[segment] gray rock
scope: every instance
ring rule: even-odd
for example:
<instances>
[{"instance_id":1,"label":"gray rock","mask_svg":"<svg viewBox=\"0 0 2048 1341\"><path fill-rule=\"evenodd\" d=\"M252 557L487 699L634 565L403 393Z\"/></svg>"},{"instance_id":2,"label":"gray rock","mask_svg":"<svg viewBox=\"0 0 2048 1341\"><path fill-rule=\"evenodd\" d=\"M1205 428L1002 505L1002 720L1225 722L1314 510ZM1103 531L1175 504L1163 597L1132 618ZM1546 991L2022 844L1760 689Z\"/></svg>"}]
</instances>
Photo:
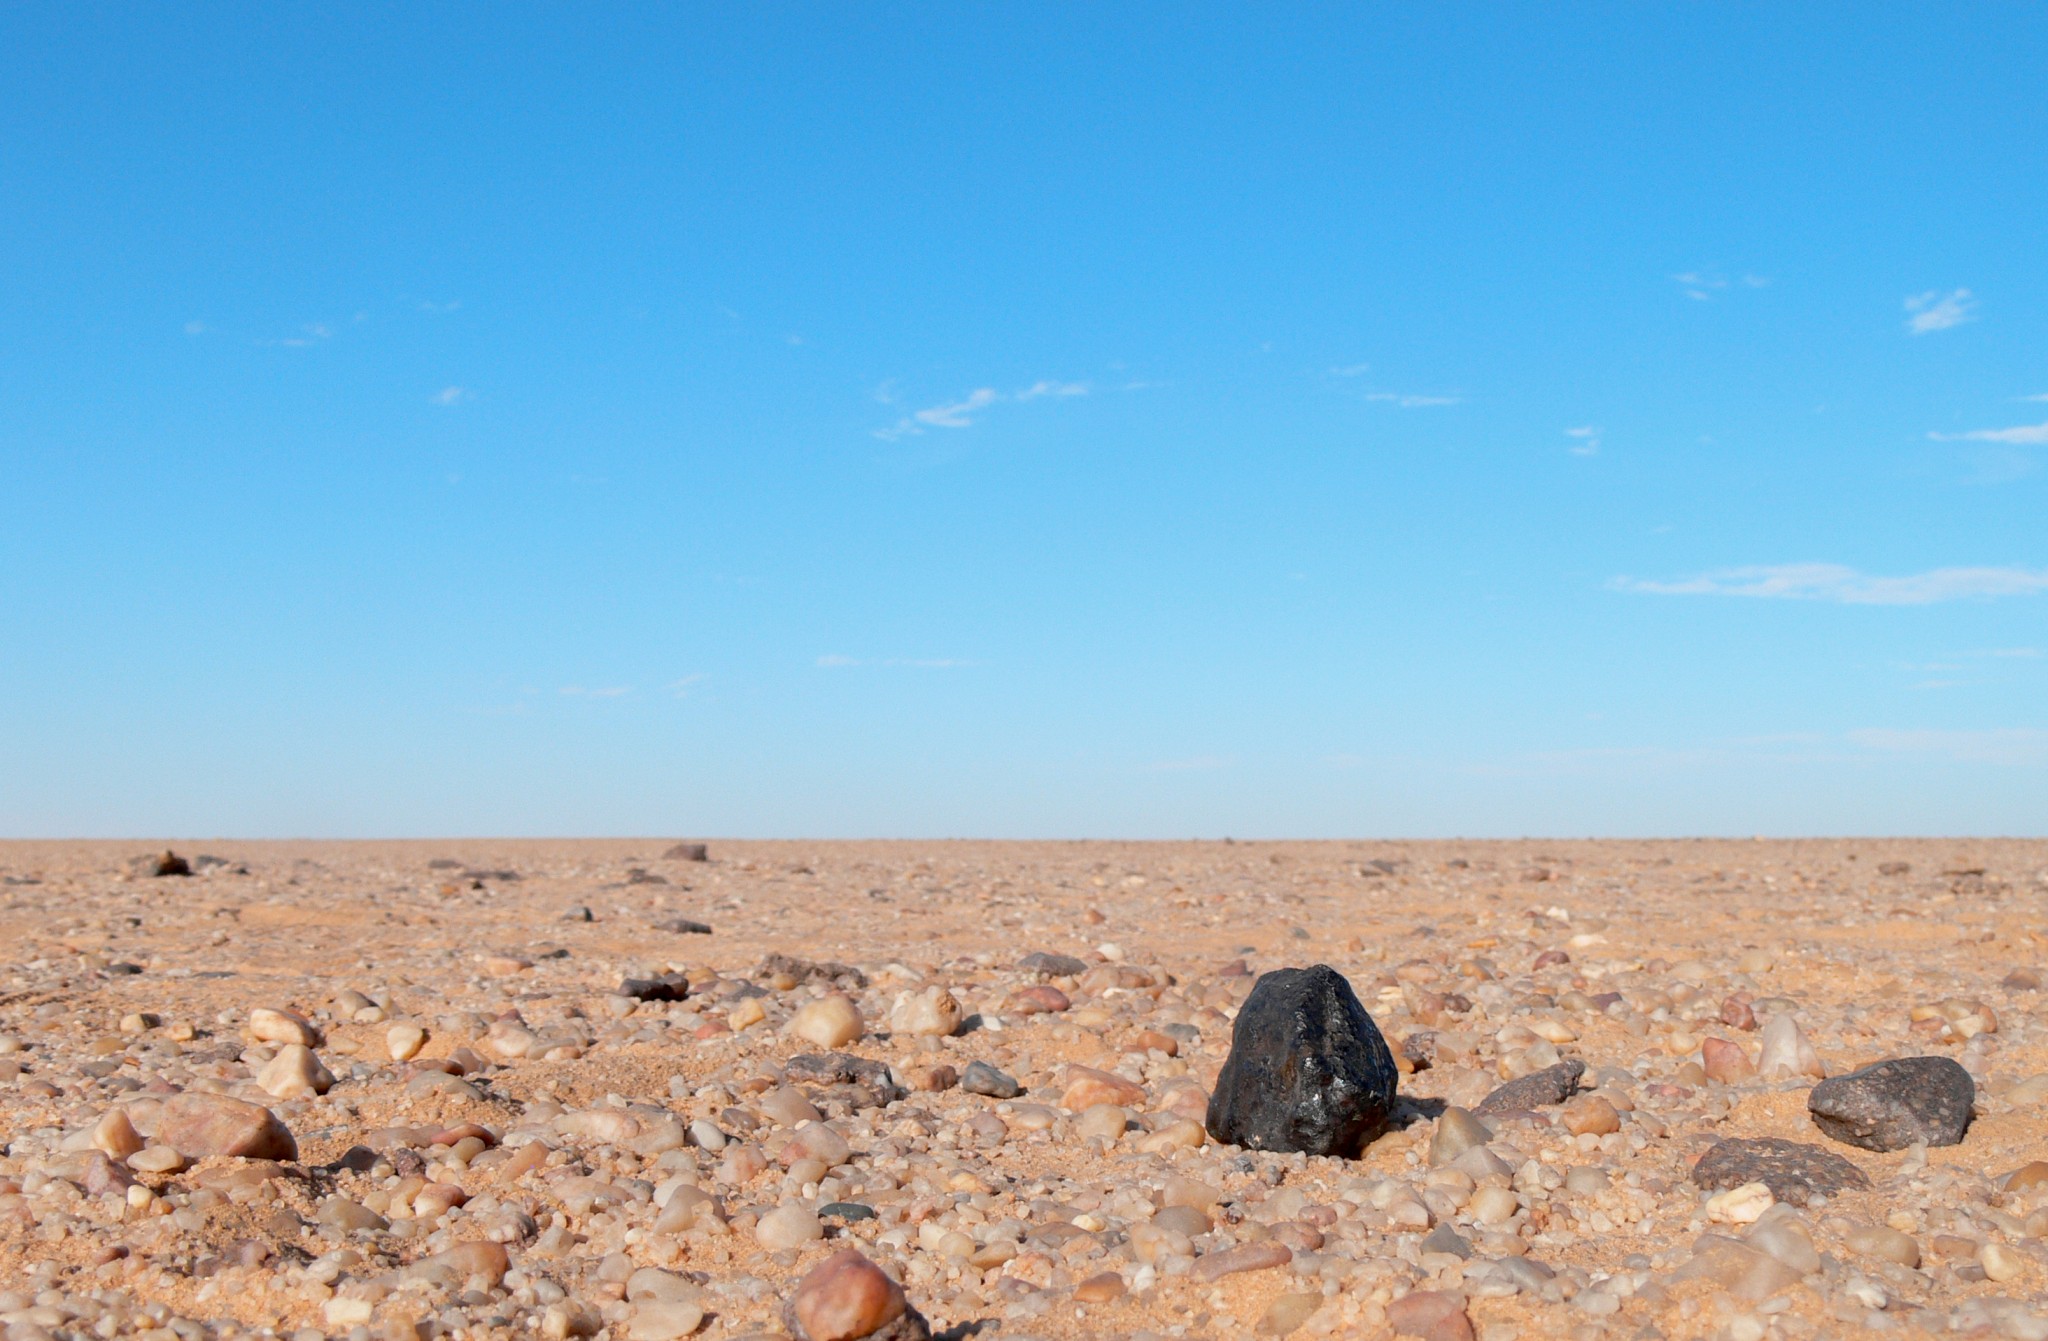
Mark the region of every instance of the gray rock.
<instances>
[{"instance_id":1,"label":"gray rock","mask_svg":"<svg viewBox=\"0 0 2048 1341\"><path fill-rule=\"evenodd\" d=\"M1207 1131L1217 1140L1254 1149L1352 1157L1386 1127L1394 1111L1397 1071L1385 1040L1343 976L1325 964L1303 969L1281 969L1260 976L1234 1022L1232 1045L1207 1109Z\"/></svg>"},{"instance_id":2,"label":"gray rock","mask_svg":"<svg viewBox=\"0 0 2048 1341\"><path fill-rule=\"evenodd\" d=\"M663 854L663 859L690 862L705 862L709 861L707 844L699 842L681 842L670 847Z\"/></svg>"},{"instance_id":3,"label":"gray rock","mask_svg":"<svg viewBox=\"0 0 2048 1341\"><path fill-rule=\"evenodd\" d=\"M1071 956L1042 952L1033 952L1023 957L1018 963L1018 968L1023 971L1041 974L1048 977L1069 977L1078 976L1086 972L1089 966L1086 962Z\"/></svg>"},{"instance_id":4,"label":"gray rock","mask_svg":"<svg viewBox=\"0 0 2048 1341\"><path fill-rule=\"evenodd\" d=\"M1487 1117L1530 1110L1562 1103L1576 1092L1585 1069L1585 1063L1575 1057L1499 1085L1484 1097L1472 1110L1478 1116Z\"/></svg>"},{"instance_id":5,"label":"gray rock","mask_svg":"<svg viewBox=\"0 0 2048 1341\"><path fill-rule=\"evenodd\" d=\"M1710 1190L1720 1190L1762 1181L1778 1200L1803 1203L1815 1195L1832 1196L1846 1190L1868 1188L1871 1182L1852 1162L1819 1146L1772 1138L1730 1138L1718 1142L1703 1154L1690 1173L1693 1183Z\"/></svg>"},{"instance_id":6,"label":"gray rock","mask_svg":"<svg viewBox=\"0 0 2048 1341\"><path fill-rule=\"evenodd\" d=\"M1962 1065L1947 1057L1919 1056L1880 1062L1817 1084L1809 1094L1809 1108L1816 1126L1833 1139L1874 1151L1892 1151L1920 1142L1933 1147L1960 1144L1971 1120L1975 1083Z\"/></svg>"},{"instance_id":7,"label":"gray rock","mask_svg":"<svg viewBox=\"0 0 2048 1341\"><path fill-rule=\"evenodd\" d=\"M1023 1091L1017 1081L988 1063L978 1060L969 1063L960 1076L959 1088L966 1092L999 1099L1013 1099Z\"/></svg>"}]
</instances>

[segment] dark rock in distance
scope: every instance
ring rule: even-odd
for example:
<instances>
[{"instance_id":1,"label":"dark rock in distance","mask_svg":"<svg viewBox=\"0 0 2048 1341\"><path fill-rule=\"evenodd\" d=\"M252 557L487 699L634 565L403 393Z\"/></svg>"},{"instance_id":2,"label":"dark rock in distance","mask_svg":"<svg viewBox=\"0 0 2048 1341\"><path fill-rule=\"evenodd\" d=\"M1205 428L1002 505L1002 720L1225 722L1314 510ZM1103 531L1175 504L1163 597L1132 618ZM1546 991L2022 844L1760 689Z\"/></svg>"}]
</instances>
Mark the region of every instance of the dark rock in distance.
<instances>
[{"instance_id":1,"label":"dark rock in distance","mask_svg":"<svg viewBox=\"0 0 2048 1341\"><path fill-rule=\"evenodd\" d=\"M786 975L796 980L799 985L821 982L846 990L863 989L870 985L867 976L856 967L832 961L811 961L779 952L769 954L751 975L757 979L768 979Z\"/></svg>"},{"instance_id":2,"label":"dark rock in distance","mask_svg":"<svg viewBox=\"0 0 2048 1341\"><path fill-rule=\"evenodd\" d=\"M668 973L649 978L625 978L617 990L617 995L648 1002L680 1002L687 998L689 990L688 978L682 973Z\"/></svg>"},{"instance_id":3,"label":"dark rock in distance","mask_svg":"<svg viewBox=\"0 0 2048 1341\"><path fill-rule=\"evenodd\" d=\"M1253 1149L1353 1157L1386 1128L1394 1111L1397 1071L1387 1044L1344 976L1325 964L1308 968L1275 970L1259 977L1235 1020L1232 1044L1207 1110L1207 1130L1216 1140Z\"/></svg>"},{"instance_id":4,"label":"dark rock in distance","mask_svg":"<svg viewBox=\"0 0 2048 1341\"><path fill-rule=\"evenodd\" d=\"M681 842L670 847L662 854L664 859L689 862L705 862L709 861L707 844L700 842Z\"/></svg>"},{"instance_id":5,"label":"dark rock in distance","mask_svg":"<svg viewBox=\"0 0 2048 1341\"><path fill-rule=\"evenodd\" d=\"M656 929L677 934L687 934L708 935L713 934L713 929L710 925L687 918L674 918L657 923Z\"/></svg>"},{"instance_id":6,"label":"dark rock in distance","mask_svg":"<svg viewBox=\"0 0 2048 1341\"><path fill-rule=\"evenodd\" d=\"M133 874L146 878L184 877L192 875L192 871L186 859L167 849L163 852L136 857L130 861L129 868Z\"/></svg>"},{"instance_id":7,"label":"dark rock in distance","mask_svg":"<svg viewBox=\"0 0 2048 1341\"><path fill-rule=\"evenodd\" d=\"M1976 1087L1967 1070L1949 1057L1921 1056L1886 1060L1822 1082L1809 1092L1809 1108L1816 1125L1828 1136L1848 1144L1879 1152L1902 1149L1919 1141L1933 1147L1960 1144L1970 1123Z\"/></svg>"},{"instance_id":8,"label":"dark rock in distance","mask_svg":"<svg viewBox=\"0 0 2048 1341\"><path fill-rule=\"evenodd\" d=\"M1846 1190L1869 1188L1869 1178L1849 1160L1818 1146L1774 1138L1731 1138L1719 1141L1701 1156L1689 1176L1696 1185L1711 1190L1723 1190L1762 1181L1777 1199L1802 1204L1815 1195L1832 1196Z\"/></svg>"},{"instance_id":9,"label":"dark rock in distance","mask_svg":"<svg viewBox=\"0 0 2048 1341\"><path fill-rule=\"evenodd\" d=\"M1021 971L1036 973L1051 977L1077 977L1086 972L1089 966L1086 962L1071 956L1039 951L1025 955L1017 964Z\"/></svg>"},{"instance_id":10,"label":"dark rock in distance","mask_svg":"<svg viewBox=\"0 0 2048 1341\"><path fill-rule=\"evenodd\" d=\"M1576 1092L1585 1068L1584 1062L1575 1057L1499 1085L1484 1097L1471 1111L1482 1117L1498 1116L1562 1103Z\"/></svg>"}]
</instances>

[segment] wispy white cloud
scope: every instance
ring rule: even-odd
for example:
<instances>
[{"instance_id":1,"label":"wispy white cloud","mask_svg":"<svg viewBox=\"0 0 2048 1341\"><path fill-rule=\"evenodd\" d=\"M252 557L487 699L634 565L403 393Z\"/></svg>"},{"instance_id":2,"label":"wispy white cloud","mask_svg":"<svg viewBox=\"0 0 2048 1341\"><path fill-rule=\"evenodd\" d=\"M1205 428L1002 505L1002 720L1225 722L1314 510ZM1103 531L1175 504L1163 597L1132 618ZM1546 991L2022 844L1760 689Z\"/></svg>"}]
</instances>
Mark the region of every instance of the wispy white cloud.
<instances>
[{"instance_id":1,"label":"wispy white cloud","mask_svg":"<svg viewBox=\"0 0 2048 1341\"><path fill-rule=\"evenodd\" d=\"M2023 396L2016 398L2021 401L2032 403L2048 403L2048 393Z\"/></svg>"},{"instance_id":2,"label":"wispy white cloud","mask_svg":"<svg viewBox=\"0 0 2048 1341\"><path fill-rule=\"evenodd\" d=\"M1959 433L1929 432L1929 438L1938 441L1977 441L2016 445L2048 445L2048 421L2040 424L1991 429L1972 430Z\"/></svg>"},{"instance_id":3,"label":"wispy white cloud","mask_svg":"<svg viewBox=\"0 0 2048 1341\"><path fill-rule=\"evenodd\" d=\"M1367 401L1393 404L1400 408L1419 408L1453 406L1462 402L1460 396L1402 394L1387 392L1372 392L1365 395Z\"/></svg>"},{"instance_id":4,"label":"wispy white cloud","mask_svg":"<svg viewBox=\"0 0 2048 1341\"><path fill-rule=\"evenodd\" d=\"M632 686L612 686L587 688L579 685L561 686L557 692L565 697L583 697L608 699L622 697L632 693Z\"/></svg>"},{"instance_id":5,"label":"wispy white cloud","mask_svg":"<svg viewBox=\"0 0 2048 1341\"><path fill-rule=\"evenodd\" d=\"M687 698L694 688L706 682L711 677L706 673L691 673L669 683L664 687L676 698Z\"/></svg>"},{"instance_id":6,"label":"wispy white cloud","mask_svg":"<svg viewBox=\"0 0 2048 1341\"><path fill-rule=\"evenodd\" d=\"M301 326L299 334L282 338L257 341L258 344L276 347L295 348L303 348L330 339L333 333L329 326L319 323L312 323Z\"/></svg>"},{"instance_id":7,"label":"wispy white cloud","mask_svg":"<svg viewBox=\"0 0 2048 1341\"><path fill-rule=\"evenodd\" d=\"M1905 310L1910 314L1906 324L1911 334L1920 335L1949 329L1975 319L1976 302L1969 289L1959 288L1946 293L1934 289L1904 299Z\"/></svg>"},{"instance_id":8,"label":"wispy white cloud","mask_svg":"<svg viewBox=\"0 0 2048 1341\"><path fill-rule=\"evenodd\" d=\"M470 399L470 392L464 387L451 385L434 394L431 398L432 403L445 407L451 407Z\"/></svg>"},{"instance_id":9,"label":"wispy white cloud","mask_svg":"<svg viewBox=\"0 0 2048 1341\"><path fill-rule=\"evenodd\" d=\"M2014 567L1955 567L1896 577L1872 576L1840 564L1809 563L1724 569L1677 581L1657 581L1618 576L1608 584L1614 590L1661 595L1711 595L1820 601L1869 605L1922 605L1957 600L1984 600L2007 596L2026 596L2048 591L2048 571Z\"/></svg>"},{"instance_id":10,"label":"wispy white cloud","mask_svg":"<svg viewBox=\"0 0 2048 1341\"><path fill-rule=\"evenodd\" d=\"M1592 424L1564 429L1564 435L1576 440L1569 450L1575 455L1588 456L1597 454L1600 450L1602 429Z\"/></svg>"},{"instance_id":11,"label":"wispy white cloud","mask_svg":"<svg viewBox=\"0 0 2048 1341\"><path fill-rule=\"evenodd\" d=\"M930 428L965 429L973 426L981 415L993 406L1003 403L1023 403L1046 398L1069 398L1088 395L1091 387L1086 383L1040 380L1021 390L1007 394L990 387L975 388L959 400L928 407L904 416L888 427L874 430L874 436L888 441L921 434Z\"/></svg>"},{"instance_id":12,"label":"wispy white cloud","mask_svg":"<svg viewBox=\"0 0 2048 1341\"><path fill-rule=\"evenodd\" d=\"M1695 270L1675 274L1670 277L1691 298L1697 301L1710 301L1719 294L1731 288L1731 282L1716 272ZM1767 287L1771 282L1768 277L1750 273L1742 275L1738 283L1742 288L1755 289Z\"/></svg>"},{"instance_id":13,"label":"wispy white cloud","mask_svg":"<svg viewBox=\"0 0 2048 1341\"><path fill-rule=\"evenodd\" d=\"M833 669L857 667L893 667L923 669L949 669L975 667L983 664L974 660L955 658L858 658L840 654L827 654L817 658L814 664L821 668Z\"/></svg>"},{"instance_id":14,"label":"wispy white cloud","mask_svg":"<svg viewBox=\"0 0 2048 1341\"><path fill-rule=\"evenodd\" d=\"M1963 730L1869 728L1848 732L1848 740L1864 749L1889 754L1931 756L1954 762L2023 766L2048 764L2048 730L2033 728L2009 728Z\"/></svg>"}]
</instances>

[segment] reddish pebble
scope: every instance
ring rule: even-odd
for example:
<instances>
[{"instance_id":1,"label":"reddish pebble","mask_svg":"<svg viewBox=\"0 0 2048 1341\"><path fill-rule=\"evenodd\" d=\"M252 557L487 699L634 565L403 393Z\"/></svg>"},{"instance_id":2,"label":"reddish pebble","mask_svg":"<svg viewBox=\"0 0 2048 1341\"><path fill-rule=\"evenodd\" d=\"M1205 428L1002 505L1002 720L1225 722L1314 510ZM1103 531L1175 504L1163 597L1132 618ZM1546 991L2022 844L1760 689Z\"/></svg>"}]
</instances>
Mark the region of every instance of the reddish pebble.
<instances>
[{"instance_id":1,"label":"reddish pebble","mask_svg":"<svg viewBox=\"0 0 2048 1341\"><path fill-rule=\"evenodd\" d=\"M901 1287L876 1265L855 1249L845 1249L827 1258L804 1277L789 1304L785 1319L795 1335L805 1341L853 1341L885 1333L893 1341L922 1341L930 1335L924 1320L908 1303Z\"/></svg>"},{"instance_id":2,"label":"reddish pebble","mask_svg":"<svg viewBox=\"0 0 2048 1341\"><path fill-rule=\"evenodd\" d=\"M1426 1341L1472 1341L1474 1331L1462 1301L1457 1296L1433 1291L1414 1291L1386 1305L1387 1321L1397 1335L1418 1337Z\"/></svg>"},{"instance_id":3,"label":"reddish pebble","mask_svg":"<svg viewBox=\"0 0 2048 1341\"><path fill-rule=\"evenodd\" d=\"M1741 1046L1731 1041L1714 1037L1704 1039L1701 1046L1702 1066L1707 1077L1711 1080L1726 1084L1740 1083L1754 1078L1756 1074L1755 1066Z\"/></svg>"},{"instance_id":4,"label":"reddish pebble","mask_svg":"<svg viewBox=\"0 0 2048 1341\"><path fill-rule=\"evenodd\" d=\"M1063 1012L1070 1008L1071 1002L1065 993L1053 986L1040 984L1021 988L1011 996L1007 1009L1012 1013L1022 1015Z\"/></svg>"},{"instance_id":5,"label":"reddish pebble","mask_svg":"<svg viewBox=\"0 0 2048 1341\"><path fill-rule=\"evenodd\" d=\"M1066 1084L1060 1103L1069 1111L1080 1112L1100 1104L1110 1104L1127 1107L1142 1104L1147 1096L1142 1086L1112 1073L1077 1064L1067 1067Z\"/></svg>"},{"instance_id":6,"label":"reddish pebble","mask_svg":"<svg viewBox=\"0 0 2048 1341\"><path fill-rule=\"evenodd\" d=\"M1720 1009L1720 1020L1726 1026L1741 1030L1755 1030L1757 1023L1751 1005L1743 996L1737 995L1724 999Z\"/></svg>"},{"instance_id":7,"label":"reddish pebble","mask_svg":"<svg viewBox=\"0 0 2048 1341\"><path fill-rule=\"evenodd\" d=\"M1547 950L1538 955L1532 967L1533 970L1541 970L1548 967L1567 964L1571 962L1570 956L1562 950Z\"/></svg>"}]
</instances>

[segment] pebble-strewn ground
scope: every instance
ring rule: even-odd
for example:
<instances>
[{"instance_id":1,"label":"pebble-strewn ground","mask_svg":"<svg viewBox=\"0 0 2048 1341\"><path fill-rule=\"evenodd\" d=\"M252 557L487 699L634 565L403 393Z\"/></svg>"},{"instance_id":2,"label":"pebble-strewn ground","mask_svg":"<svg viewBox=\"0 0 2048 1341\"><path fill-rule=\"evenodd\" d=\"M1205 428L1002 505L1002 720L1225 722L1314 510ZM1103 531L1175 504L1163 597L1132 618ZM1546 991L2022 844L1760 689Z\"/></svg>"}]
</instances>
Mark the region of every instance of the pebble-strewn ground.
<instances>
[{"instance_id":1,"label":"pebble-strewn ground","mask_svg":"<svg viewBox=\"0 0 2048 1341\"><path fill-rule=\"evenodd\" d=\"M0 1319L7 1341L76 1336L607 1337L778 1336L795 1282L838 1248L857 1247L899 1281L938 1334L1037 1338L1323 1336L1760 1338L1949 1333L2048 1338L2048 1165L2048 1063L2040 970L2048 965L2048 842L1847 841L1488 843L712 843L708 863L664 857L667 842L175 843L191 877L132 874L148 844L0 844ZM1352 1160L1248 1152L1207 1142L1200 1123L1239 1008L1258 972L1319 961L1344 972L1400 1059L1405 1123ZM1830 1140L1807 1113L1812 1077L1911 1054L1952 1057L1976 1079L1976 1119L1961 1144L1875 1153ZM1870 1185L1809 1206L1695 1186L1691 1165L1720 1138L1769 1136L1825 1147L1860 1168ZM1586 1064L1579 1098L1471 1127L1462 1114L1501 1082L1574 1057ZM225 1098L261 1103L289 1128L297 1158L197 1157L177 1144L274 1140Z\"/></svg>"}]
</instances>

